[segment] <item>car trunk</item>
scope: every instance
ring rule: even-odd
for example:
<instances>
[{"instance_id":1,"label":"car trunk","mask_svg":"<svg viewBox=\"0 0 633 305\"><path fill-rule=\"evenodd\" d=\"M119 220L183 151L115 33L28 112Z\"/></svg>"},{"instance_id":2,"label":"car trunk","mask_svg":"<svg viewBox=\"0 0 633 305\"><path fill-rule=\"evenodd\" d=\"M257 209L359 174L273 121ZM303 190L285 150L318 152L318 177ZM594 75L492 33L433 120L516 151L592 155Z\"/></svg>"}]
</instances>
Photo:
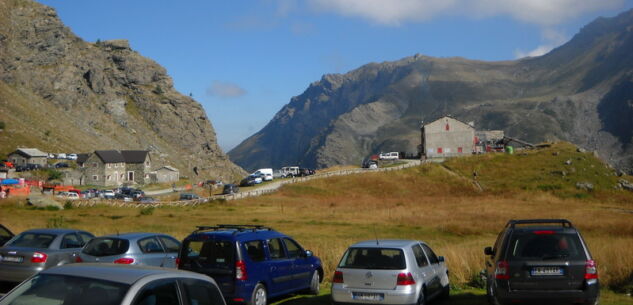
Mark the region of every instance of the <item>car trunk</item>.
<instances>
[{"instance_id":1,"label":"car trunk","mask_svg":"<svg viewBox=\"0 0 633 305\"><path fill-rule=\"evenodd\" d=\"M509 289L514 290L581 290L584 286L585 265L588 259L578 235L574 233L564 233L551 230L536 230L531 232L515 233L512 237L511 248L509 260Z\"/></svg>"},{"instance_id":2,"label":"car trunk","mask_svg":"<svg viewBox=\"0 0 633 305\"><path fill-rule=\"evenodd\" d=\"M342 272L345 285L350 288L365 289L380 289L387 290L396 289L397 285L398 276L406 267L406 263L404 259L404 255L401 249L381 248L350 248L345 254L340 264L338 270Z\"/></svg>"},{"instance_id":3,"label":"car trunk","mask_svg":"<svg viewBox=\"0 0 633 305\"><path fill-rule=\"evenodd\" d=\"M87 245L82 250L80 254L81 260L84 262L92 262L111 263L120 258L129 250L129 242L127 239L103 237L101 238L95 238L89 241Z\"/></svg>"},{"instance_id":4,"label":"car trunk","mask_svg":"<svg viewBox=\"0 0 633 305\"><path fill-rule=\"evenodd\" d=\"M206 240L185 240L182 246L179 269L187 270L208 275L216 281L224 294L233 293L235 288L235 245L232 241L222 240L208 239Z\"/></svg>"},{"instance_id":5,"label":"car trunk","mask_svg":"<svg viewBox=\"0 0 633 305\"><path fill-rule=\"evenodd\" d=\"M26 267L31 266L40 266L44 265L46 260L42 260L38 254L39 260L37 258L33 259L36 252L40 253L44 253L46 249L37 249L33 248L21 247L8 246L0 248L0 255L2 258L0 261L1 264L9 265L22 266Z\"/></svg>"}]
</instances>

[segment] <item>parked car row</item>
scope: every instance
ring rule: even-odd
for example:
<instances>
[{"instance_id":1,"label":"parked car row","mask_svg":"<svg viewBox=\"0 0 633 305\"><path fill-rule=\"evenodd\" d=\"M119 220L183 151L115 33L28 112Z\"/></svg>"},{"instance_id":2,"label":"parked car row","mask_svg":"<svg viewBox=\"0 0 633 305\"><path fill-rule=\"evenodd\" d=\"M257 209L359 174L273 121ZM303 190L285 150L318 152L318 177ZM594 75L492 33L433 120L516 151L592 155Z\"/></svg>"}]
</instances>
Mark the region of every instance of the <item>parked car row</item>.
<instances>
[{"instance_id":1,"label":"parked car row","mask_svg":"<svg viewBox=\"0 0 633 305\"><path fill-rule=\"evenodd\" d=\"M74 153L70 153L68 154L64 153L52 154L54 153L49 153L48 155L48 159L61 159L72 160L76 160L78 159L78 155Z\"/></svg>"},{"instance_id":2,"label":"parked car row","mask_svg":"<svg viewBox=\"0 0 633 305\"><path fill-rule=\"evenodd\" d=\"M109 235L95 238L84 231L54 229L26 231L11 239L0 251L0 279L7 279L7 271L21 264L28 266L29 274L40 272L0 300L0 304L20 304L36 296L39 304L64 304L97 303L107 298L107 304L215 304L234 303L265 305L270 298L301 291L317 294L324 274L321 260L289 236L265 226L254 225L199 226L180 243L171 236L153 233L136 233ZM487 292L491 304L541 303L572 304L597 304L599 296L597 266L579 232L567 219L537 219L533 220L510 220L498 237L493 247L485 247ZM436 299L449 297L450 292L449 272L444 257L436 254L426 242L412 240L376 240L354 243L344 253L332 275L331 304L424 304ZM118 264L176 267L184 271L128 267L118 268L112 265L84 264L88 262L111 262ZM44 270L61 262L84 262ZM100 287L103 291L87 293L93 287ZM21 273L17 281L26 277Z\"/></svg>"}]
</instances>

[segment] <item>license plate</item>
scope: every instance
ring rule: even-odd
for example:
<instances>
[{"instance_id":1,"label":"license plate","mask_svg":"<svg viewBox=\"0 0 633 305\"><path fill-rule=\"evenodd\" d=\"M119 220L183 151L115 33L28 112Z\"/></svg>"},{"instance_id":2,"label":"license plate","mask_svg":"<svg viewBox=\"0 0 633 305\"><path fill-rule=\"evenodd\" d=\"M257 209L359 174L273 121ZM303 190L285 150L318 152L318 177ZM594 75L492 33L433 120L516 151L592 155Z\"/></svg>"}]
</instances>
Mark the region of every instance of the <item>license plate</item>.
<instances>
[{"instance_id":1,"label":"license plate","mask_svg":"<svg viewBox=\"0 0 633 305\"><path fill-rule=\"evenodd\" d=\"M384 298L384 294L376 293L369 293L353 292L352 296L354 300L371 301L382 301Z\"/></svg>"},{"instance_id":2,"label":"license plate","mask_svg":"<svg viewBox=\"0 0 633 305\"><path fill-rule=\"evenodd\" d=\"M559 275L564 275L564 273L563 268L559 267L551 267L547 266L549 267L533 267L531 271L531 275L534 276L540 276Z\"/></svg>"},{"instance_id":3,"label":"license plate","mask_svg":"<svg viewBox=\"0 0 633 305\"><path fill-rule=\"evenodd\" d=\"M23 257L15 256L4 256L3 258L2 256L2 261L6 262L10 262L21 263L23 259Z\"/></svg>"}]
</instances>

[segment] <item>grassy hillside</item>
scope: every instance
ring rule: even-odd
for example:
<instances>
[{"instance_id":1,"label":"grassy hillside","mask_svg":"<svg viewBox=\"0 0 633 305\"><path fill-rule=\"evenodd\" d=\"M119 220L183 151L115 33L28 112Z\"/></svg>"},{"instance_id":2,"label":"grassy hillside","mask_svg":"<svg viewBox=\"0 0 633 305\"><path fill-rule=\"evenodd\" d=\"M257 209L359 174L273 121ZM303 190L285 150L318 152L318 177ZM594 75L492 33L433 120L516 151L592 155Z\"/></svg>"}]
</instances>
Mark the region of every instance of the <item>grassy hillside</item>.
<instances>
[{"instance_id":1,"label":"grassy hillside","mask_svg":"<svg viewBox=\"0 0 633 305\"><path fill-rule=\"evenodd\" d=\"M312 250L324 261L327 281L331 278L332 271L346 247L355 241L378 238L420 239L427 242L441 255L445 256L451 272L451 280L455 287L478 286L478 272L483 269L483 248L492 244L497 234L510 218L569 218L583 233L599 265L600 278L603 284L618 291L633 286L633 225L633 192L612 189L620 178L589 153L579 153L570 144L556 144L549 148L512 155L496 154L451 160L443 164L429 164L400 171L337 177L284 186L279 192L266 196L230 202L217 202L202 206L182 208L168 207L148 211L132 208L95 207L56 211L36 210L7 201L0 204L0 222L17 231L29 228L59 224L89 230L97 234L131 231L160 231L182 238L192 231L194 225L226 223L248 223L269 225L294 237L308 249ZM592 182L594 191L576 190L576 182ZM483 192L473 185L473 170L477 171ZM617 304L626 297L608 294L613 301L602 303ZM566 171L564 177L558 171ZM571 159L572 165L564 164Z\"/></svg>"}]
</instances>

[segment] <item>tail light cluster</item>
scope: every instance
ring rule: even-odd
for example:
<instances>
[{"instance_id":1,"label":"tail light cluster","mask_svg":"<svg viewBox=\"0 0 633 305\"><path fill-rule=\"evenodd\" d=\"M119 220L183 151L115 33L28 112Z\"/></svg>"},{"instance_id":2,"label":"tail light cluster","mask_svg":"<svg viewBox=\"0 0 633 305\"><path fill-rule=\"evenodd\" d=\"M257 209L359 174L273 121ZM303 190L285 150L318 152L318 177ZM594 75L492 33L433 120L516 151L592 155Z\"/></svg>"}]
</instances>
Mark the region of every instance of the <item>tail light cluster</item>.
<instances>
[{"instance_id":1,"label":"tail light cluster","mask_svg":"<svg viewBox=\"0 0 633 305\"><path fill-rule=\"evenodd\" d=\"M134 258L121 258L114 261L115 264L131 264L135 262Z\"/></svg>"},{"instance_id":2,"label":"tail light cluster","mask_svg":"<svg viewBox=\"0 0 633 305\"><path fill-rule=\"evenodd\" d=\"M598 276L597 265L594 260L587 260L585 266L585 274L584 278L587 279L598 279Z\"/></svg>"},{"instance_id":3,"label":"tail light cluster","mask_svg":"<svg viewBox=\"0 0 633 305\"><path fill-rule=\"evenodd\" d=\"M509 265L507 261L498 261L496 266L495 273L495 278L497 279L508 280L510 279L509 270Z\"/></svg>"},{"instance_id":4,"label":"tail light cluster","mask_svg":"<svg viewBox=\"0 0 633 305\"><path fill-rule=\"evenodd\" d=\"M48 255L44 253L40 252L36 252L32 255L31 259L31 263L44 263L47 261Z\"/></svg>"},{"instance_id":5,"label":"tail light cluster","mask_svg":"<svg viewBox=\"0 0 633 305\"><path fill-rule=\"evenodd\" d=\"M416 283L411 273L410 272L408 273L399 273L397 277L397 285L400 286L414 285Z\"/></svg>"},{"instance_id":6,"label":"tail light cluster","mask_svg":"<svg viewBox=\"0 0 633 305\"><path fill-rule=\"evenodd\" d=\"M248 278L246 267L246 265L243 260L239 260L235 263L236 279L239 280L247 280Z\"/></svg>"},{"instance_id":7,"label":"tail light cluster","mask_svg":"<svg viewBox=\"0 0 633 305\"><path fill-rule=\"evenodd\" d=\"M334 276L332 282L335 283L344 283L343 274L341 271L336 271L334 274Z\"/></svg>"}]
</instances>

